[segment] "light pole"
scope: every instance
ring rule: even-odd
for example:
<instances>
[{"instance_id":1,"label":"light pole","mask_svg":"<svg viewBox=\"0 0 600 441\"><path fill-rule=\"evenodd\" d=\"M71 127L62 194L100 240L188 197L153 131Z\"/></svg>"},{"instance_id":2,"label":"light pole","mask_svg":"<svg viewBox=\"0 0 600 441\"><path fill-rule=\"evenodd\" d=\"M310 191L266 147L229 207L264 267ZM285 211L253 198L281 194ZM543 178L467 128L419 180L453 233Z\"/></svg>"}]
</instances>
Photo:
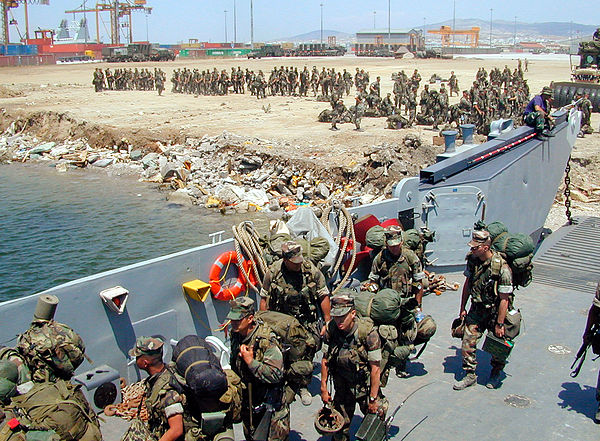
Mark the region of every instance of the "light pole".
<instances>
[{"instance_id":1,"label":"light pole","mask_svg":"<svg viewBox=\"0 0 600 441\"><path fill-rule=\"evenodd\" d=\"M514 49L516 49L516 43L517 25L517 16L515 16L514 19L514 40L513 45L514 43Z\"/></svg>"},{"instance_id":2,"label":"light pole","mask_svg":"<svg viewBox=\"0 0 600 441\"><path fill-rule=\"evenodd\" d=\"M426 42L426 29L425 31L426 25L426 17L423 17L423 33L422 31L423 37L423 43L425 46Z\"/></svg>"},{"instance_id":3,"label":"light pole","mask_svg":"<svg viewBox=\"0 0 600 441\"><path fill-rule=\"evenodd\" d=\"M233 22L234 41L234 45L237 41L237 24L236 5L236 0L233 0L233 17L234 23Z\"/></svg>"},{"instance_id":4,"label":"light pole","mask_svg":"<svg viewBox=\"0 0 600 441\"><path fill-rule=\"evenodd\" d=\"M453 24L452 28L453 32L452 37L452 53L454 53L455 41L456 21L456 13L455 15L456 7L456 0L453 0Z\"/></svg>"},{"instance_id":5,"label":"light pole","mask_svg":"<svg viewBox=\"0 0 600 441\"><path fill-rule=\"evenodd\" d=\"M253 0L250 0L250 14L251 34L251 49L254 49L254 35L253 16Z\"/></svg>"},{"instance_id":6,"label":"light pole","mask_svg":"<svg viewBox=\"0 0 600 441\"><path fill-rule=\"evenodd\" d=\"M376 27L376 11L373 11L373 28L375 31Z\"/></svg>"},{"instance_id":7,"label":"light pole","mask_svg":"<svg viewBox=\"0 0 600 441\"><path fill-rule=\"evenodd\" d=\"M490 50L492 46L492 31L493 13L493 8L490 8L490 29L489 44Z\"/></svg>"},{"instance_id":8,"label":"light pole","mask_svg":"<svg viewBox=\"0 0 600 441\"><path fill-rule=\"evenodd\" d=\"M320 3L320 38L321 50L323 47L323 3Z\"/></svg>"},{"instance_id":9,"label":"light pole","mask_svg":"<svg viewBox=\"0 0 600 441\"><path fill-rule=\"evenodd\" d=\"M224 10L224 26L225 38L224 40L225 44L228 40L227 29L227 10Z\"/></svg>"},{"instance_id":10,"label":"light pole","mask_svg":"<svg viewBox=\"0 0 600 441\"><path fill-rule=\"evenodd\" d=\"M391 0L388 0L388 47L391 51Z\"/></svg>"}]
</instances>

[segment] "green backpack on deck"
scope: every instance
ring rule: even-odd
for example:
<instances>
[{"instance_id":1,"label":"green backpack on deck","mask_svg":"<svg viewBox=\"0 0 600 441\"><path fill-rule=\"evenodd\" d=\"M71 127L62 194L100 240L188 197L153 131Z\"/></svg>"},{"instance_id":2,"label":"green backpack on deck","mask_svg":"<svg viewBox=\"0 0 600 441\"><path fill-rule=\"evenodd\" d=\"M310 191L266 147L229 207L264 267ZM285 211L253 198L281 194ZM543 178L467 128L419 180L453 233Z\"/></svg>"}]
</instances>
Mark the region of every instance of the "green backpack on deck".
<instances>
[{"instance_id":1,"label":"green backpack on deck","mask_svg":"<svg viewBox=\"0 0 600 441\"><path fill-rule=\"evenodd\" d=\"M368 291L353 292L351 295L354 299L355 306L357 313L360 317L371 318L376 325L389 324L395 324L402 311L403 300L397 291L390 289L383 289L376 293Z\"/></svg>"},{"instance_id":2,"label":"green backpack on deck","mask_svg":"<svg viewBox=\"0 0 600 441\"><path fill-rule=\"evenodd\" d=\"M16 349L23 357L31 370L33 380L37 382L52 381L58 378L68 380L73 376L76 369L80 366L84 359L85 346L83 340L73 329L66 325L52 320L38 320L33 321L27 331L20 335Z\"/></svg>"},{"instance_id":3,"label":"green backpack on deck","mask_svg":"<svg viewBox=\"0 0 600 441\"><path fill-rule=\"evenodd\" d=\"M15 409L32 424L27 424L37 429L52 430L56 432L62 441L98 441L102 440L98 419L80 389L80 385L76 386L67 381L60 379L54 382L35 383L32 389L27 393L12 398L8 409Z\"/></svg>"}]
</instances>

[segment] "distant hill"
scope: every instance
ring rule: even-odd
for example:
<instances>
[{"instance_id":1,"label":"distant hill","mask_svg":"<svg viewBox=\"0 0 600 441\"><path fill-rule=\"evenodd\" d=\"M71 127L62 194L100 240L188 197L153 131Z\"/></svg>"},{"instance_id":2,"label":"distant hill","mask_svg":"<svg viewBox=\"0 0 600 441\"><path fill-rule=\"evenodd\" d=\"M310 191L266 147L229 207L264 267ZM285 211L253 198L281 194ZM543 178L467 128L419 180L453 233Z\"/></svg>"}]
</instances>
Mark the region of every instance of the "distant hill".
<instances>
[{"instance_id":1,"label":"distant hill","mask_svg":"<svg viewBox=\"0 0 600 441\"><path fill-rule=\"evenodd\" d=\"M561 40L586 36L591 36L595 30L597 26L565 22L524 23L517 21L516 26L517 39L522 40ZM515 29L515 21L493 20L492 25L492 35L494 40L503 38L510 39L514 37ZM484 39L489 36L490 24L490 20L472 19L456 19L456 29L470 28L477 25L481 28L480 37ZM426 30L438 29L442 26L452 26L452 20L425 25ZM416 27L420 29L424 27L422 25Z\"/></svg>"},{"instance_id":2,"label":"distant hill","mask_svg":"<svg viewBox=\"0 0 600 441\"><path fill-rule=\"evenodd\" d=\"M589 39L595 30L597 26L565 22L526 23L517 21L516 26L516 32L518 41L542 40L561 41L580 38ZM492 36L494 40L513 40L515 31L515 21L493 20L492 27ZM456 19L456 29L466 29L476 26L480 27L480 39L485 42L489 36L490 22L482 19ZM280 38L269 41L270 43L285 42L299 43L304 42L320 42L320 30L293 36ZM335 36L339 44L351 43L355 41L355 33L349 33L332 30L323 30L323 39L325 43L328 36ZM429 30L438 29L442 26L452 26L452 19L437 23L427 24L424 29ZM418 29L423 29L422 23L411 28ZM436 38L431 34L427 34L426 38Z\"/></svg>"},{"instance_id":3,"label":"distant hill","mask_svg":"<svg viewBox=\"0 0 600 441\"><path fill-rule=\"evenodd\" d=\"M289 37L281 38L270 41L271 42L292 42L296 43L309 42L320 42L321 34L320 30L310 32L306 33ZM343 32L332 30L327 30L323 29L323 39L326 44L328 36L335 36L338 42L344 42L352 40L355 38L355 34L351 34Z\"/></svg>"}]
</instances>

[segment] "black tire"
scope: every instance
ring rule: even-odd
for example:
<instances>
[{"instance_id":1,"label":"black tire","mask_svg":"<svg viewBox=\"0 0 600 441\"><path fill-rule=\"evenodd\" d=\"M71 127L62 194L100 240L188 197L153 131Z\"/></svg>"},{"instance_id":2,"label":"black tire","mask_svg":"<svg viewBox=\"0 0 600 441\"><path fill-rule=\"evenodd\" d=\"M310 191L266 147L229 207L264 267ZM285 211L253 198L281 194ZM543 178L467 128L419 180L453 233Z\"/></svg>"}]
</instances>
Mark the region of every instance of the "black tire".
<instances>
[{"instance_id":1,"label":"black tire","mask_svg":"<svg viewBox=\"0 0 600 441\"><path fill-rule=\"evenodd\" d=\"M558 108L570 104L577 93L588 94L593 107L593 112L600 112L600 84L563 82L554 83L553 106Z\"/></svg>"}]
</instances>

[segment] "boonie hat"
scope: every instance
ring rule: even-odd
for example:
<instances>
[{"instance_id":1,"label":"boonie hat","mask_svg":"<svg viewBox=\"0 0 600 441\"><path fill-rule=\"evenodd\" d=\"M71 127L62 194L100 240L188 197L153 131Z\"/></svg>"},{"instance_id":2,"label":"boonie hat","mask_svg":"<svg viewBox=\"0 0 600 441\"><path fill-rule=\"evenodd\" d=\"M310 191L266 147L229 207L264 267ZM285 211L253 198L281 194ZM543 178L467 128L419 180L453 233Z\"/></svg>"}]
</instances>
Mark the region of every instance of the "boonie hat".
<instances>
[{"instance_id":1,"label":"boonie hat","mask_svg":"<svg viewBox=\"0 0 600 441\"><path fill-rule=\"evenodd\" d=\"M136 357L144 355L149 355L149 356L161 354L164 343L163 341L157 338L151 337L141 336L136 339L135 345L129 352L129 356Z\"/></svg>"},{"instance_id":2,"label":"boonie hat","mask_svg":"<svg viewBox=\"0 0 600 441\"><path fill-rule=\"evenodd\" d=\"M484 230L475 230L472 234L472 239L468 244L469 247L475 247L484 244L490 240L490 234L488 231Z\"/></svg>"},{"instance_id":3,"label":"boonie hat","mask_svg":"<svg viewBox=\"0 0 600 441\"><path fill-rule=\"evenodd\" d=\"M553 95L553 91L551 87L547 86L543 87L543 88L541 92L541 96L542 95L552 96Z\"/></svg>"},{"instance_id":4,"label":"boonie hat","mask_svg":"<svg viewBox=\"0 0 600 441\"><path fill-rule=\"evenodd\" d=\"M400 226L393 225L385 228L386 245L391 246L396 246L402 244L403 240L402 230Z\"/></svg>"},{"instance_id":5,"label":"boonie hat","mask_svg":"<svg viewBox=\"0 0 600 441\"><path fill-rule=\"evenodd\" d=\"M293 263L302 263L304 259L302 255L302 246L298 243L294 241L288 241L281 244L282 258L289 260Z\"/></svg>"},{"instance_id":6,"label":"boonie hat","mask_svg":"<svg viewBox=\"0 0 600 441\"><path fill-rule=\"evenodd\" d=\"M226 318L230 320L240 320L249 315L254 314L255 310L254 304L255 306L254 300L249 297L245 296L243 297L239 297L230 301L230 311Z\"/></svg>"},{"instance_id":7,"label":"boonie hat","mask_svg":"<svg viewBox=\"0 0 600 441\"><path fill-rule=\"evenodd\" d=\"M354 307L354 299L349 295L345 293L339 293L331 297L331 308L330 315L333 317L340 317L345 315L351 311Z\"/></svg>"}]
</instances>

